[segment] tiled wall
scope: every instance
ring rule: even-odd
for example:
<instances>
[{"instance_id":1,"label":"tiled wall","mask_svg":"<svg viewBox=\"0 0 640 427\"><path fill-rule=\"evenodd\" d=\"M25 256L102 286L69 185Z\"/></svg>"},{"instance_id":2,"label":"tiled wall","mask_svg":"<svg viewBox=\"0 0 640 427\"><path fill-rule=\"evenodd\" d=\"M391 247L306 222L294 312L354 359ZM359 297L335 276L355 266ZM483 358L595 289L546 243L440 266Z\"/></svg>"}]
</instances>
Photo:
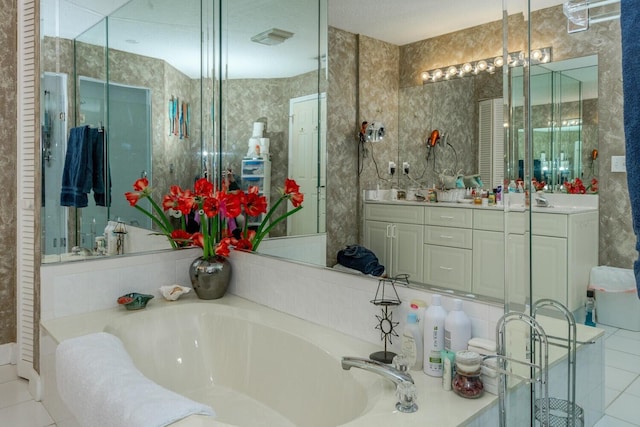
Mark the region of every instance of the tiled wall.
<instances>
[{"instance_id":1,"label":"tiled wall","mask_svg":"<svg viewBox=\"0 0 640 427\"><path fill-rule=\"evenodd\" d=\"M16 37L17 32L16 21L16 0L0 0L0 44L3 48L3 54L0 58L0 97L4 107L0 113L0 186L3 192L3 201L0 205L0 240L3 246L0 253L0 345L16 341L16 258L15 252L16 238L16 143L16 59L17 44Z\"/></svg>"},{"instance_id":2,"label":"tiled wall","mask_svg":"<svg viewBox=\"0 0 640 427\"><path fill-rule=\"evenodd\" d=\"M190 285L189 268L192 261L202 253L198 248L110 258L93 261L83 261L45 265L41 266L41 319L45 320L110 308L114 306L118 297L128 292L138 292L152 294L160 298L159 288L164 285L180 284Z\"/></svg>"},{"instance_id":3,"label":"tiled wall","mask_svg":"<svg viewBox=\"0 0 640 427\"><path fill-rule=\"evenodd\" d=\"M351 275L325 268L293 263L268 257L262 257L254 254L234 252L230 258L233 268L232 280L229 292L261 304L374 343L380 343L380 331L375 329L377 316L382 308L369 303L375 297L378 284L378 279L357 275ZM497 320L503 315L503 306L465 300L462 307L472 320L472 336L495 340L495 327ZM430 304L432 293L425 291L398 286L397 290L400 298L403 302L400 306L392 309L394 321L401 321L397 331L402 331L409 303L413 299L421 299ZM453 309L453 298L443 293L443 307L448 310ZM392 349L398 350L399 340L393 340Z\"/></svg>"}]
</instances>

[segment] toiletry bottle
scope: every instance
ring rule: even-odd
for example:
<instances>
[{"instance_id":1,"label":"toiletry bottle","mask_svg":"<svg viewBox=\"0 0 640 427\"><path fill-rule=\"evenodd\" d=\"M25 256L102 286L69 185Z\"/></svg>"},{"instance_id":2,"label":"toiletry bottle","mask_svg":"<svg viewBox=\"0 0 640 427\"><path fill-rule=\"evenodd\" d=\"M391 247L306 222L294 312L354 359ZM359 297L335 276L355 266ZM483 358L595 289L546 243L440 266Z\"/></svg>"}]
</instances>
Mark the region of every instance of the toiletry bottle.
<instances>
[{"instance_id":1,"label":"toiletry bottle","mask_svg":"<svg viewBox=\"0 0 640 427\"><path fill-rule=\"evenodd\" d=\"M418 315L414 312L410 312L407 317L407 323L404 329L402 340L402 354L407 358L409 369L414 370L421 370L423 367L423 353L422 332L418 325Z\"/></svg>"},{"instance_id":2,"label":"toiletry bottle","mask_svg":"<svg viewBox=\"0 0 640 427\"><path fill-rule=\"evenodd\" d=\"M585 304L585 320L584 325L596 327L595 318L595 295L593 290L589 289L587 292L587 300Z\"/></svg>"},{"instance_id":3,"label":"toiletry bottle","mask_svg":"<svg viewBox=\"0 0 640 427\"><path fill-rule=\"evenodd\" d=\"M462 309L462 300L458 299L454 299L454 309L449 312L445 320L444 329L444 349L454 352L466 350L468 345L468 342L471 338L471 322L469 318Z\"/></svg>"},{"instance_id":4,"label":"toiletry bottle","mask_svg":"<svg viewBox=\"0 0 640 427\"><path fill-rule=\"evenodd\" d=\"M424 320L424 315L427 306L425 301L418 299L414 299L410 301L410 308L411 312L416 312L418 319L418 326L423 330Z\"/></svg>"},{"instance_id":5,"label":"toiletry bottle","mask_svg":"<svg viewBox=\"0 0 640 427\"><path fill-rule=\"evenodd\" d=\"M441 295L435 293L432 297L432 303L425 312L424 331L424 372L428 375L436 377L441 377L443 373L443 368L441 352L444 348L444 322L447 314L445 310L441 305Z\"/></svg>"},{"instance_id":6,"label":"toiletry bottle","mask_svg":"<svg viewBox=\"0 0 640 427\"><path fill-rule=\"evenodd\" d=\"M106 253L108 255L113 255L117 254L117 237L115 233L114 234L116 223L113 221L108 221L107 225L105 229Z\"/></svg>"},{"instance_id":7,"label":"toiletry bottle","mask_svg":"<svg viewBox=\"0 0 640 427\"><path fill-rule=\"evenodd\" d=\"M455 360L455 353L447 350L442 350L443 370L443 380L442 382L444 391L448 391L452 390L452 381L454 372Z\"/></svg>"},{"instance_id":8,"label":"toiletry bottle","mask_svg":"<svg viewBox=\"0 0 640 427\"><path fill-rule=\"evenodd\" d=\"M508 193L516 193L517 191L517 189L516 184L514 180L511 180L508 186Z\"/></svg>"}]
</instances>

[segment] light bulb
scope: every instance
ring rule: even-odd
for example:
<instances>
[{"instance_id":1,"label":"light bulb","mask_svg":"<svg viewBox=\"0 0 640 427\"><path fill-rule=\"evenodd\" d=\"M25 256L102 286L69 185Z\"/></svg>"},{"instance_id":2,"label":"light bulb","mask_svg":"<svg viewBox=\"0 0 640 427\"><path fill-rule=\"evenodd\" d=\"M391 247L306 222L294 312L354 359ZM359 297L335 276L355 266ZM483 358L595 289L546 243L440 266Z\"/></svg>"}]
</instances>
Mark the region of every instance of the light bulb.
<instances>
[{"instance_id":1,"label":"light bulb","mask_svg":"<svg viewBox=\"0 0 640 427\"><path fill-rule=\"evenodd\" d=\"M531 51L531 58L536 61L540 61L543 55L541 51L538 49Z\"/></svg>"},{"instance_id":2,"label":"light bulb","mask_svg":"<svg viewBox=\"0 0 640 427\"><path fill-rule=\"evenodd\" d=\"M440 69L438 69L433 72L433 79L434 81L439 79L442 78L443 75L443 71Z\"/></svg>"},{"instance_id":3,"label":"light bulb","mask_svg":"<svg viewBox=\"0 0 640 427\"><path fill-rule=\"evenodd\" d=\"M456 67L454 66L449 66L447 70L447 74L448 76L452 76L456 75L458 71Z\"/></svg>"},{"instance_id":4,"label":"light bulb","mask_svg":"<svg viewBox=\"0 0 640 427\"><path fill-rule=\"evenodd\" d=\"M429 80L428 79L432 76L430 76L429 72L425 71L426 72L422 72L421 77L423 81Z\"/></svg>"},{"instance_id":5,"label":"light bulb","mask_svg":"<svg viewBox=\"0 0 640 427\"><path fill-rule=\"evenodd\" d=\"M503 57L499 56L494 59L494 65L497 67L502 67L504 65L504 61Z\"/></svg>"},{"instance_id":6,"label":"light bulb","mask_svg":"<svg viewBox=\"0 0 640 427\"><path fill-rule=\"evenodd\" d=\"M473 66L469 63L465 63L461 68L461 71L465 73L469 73L473 70Z\"/></svg>"}]
</instances>

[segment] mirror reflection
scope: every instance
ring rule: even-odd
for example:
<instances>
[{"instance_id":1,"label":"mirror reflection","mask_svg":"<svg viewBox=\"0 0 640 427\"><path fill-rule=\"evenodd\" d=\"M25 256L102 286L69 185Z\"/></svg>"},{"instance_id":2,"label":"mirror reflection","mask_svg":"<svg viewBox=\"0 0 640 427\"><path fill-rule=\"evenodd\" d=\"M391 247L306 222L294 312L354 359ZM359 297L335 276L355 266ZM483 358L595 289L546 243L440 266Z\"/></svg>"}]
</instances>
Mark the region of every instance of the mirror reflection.
<instances>
[{"instance_id":1,"label":"mirror reflection","mask_svg":"<svg viewBox=\"0 0 640 427\"><path fill-rule=\"evenodd\" d=\"M216 177L221 164L215 157L219 151L213 144L213 119L219 119L225 159L222 164L226 176L236 180L241 189L258 183L268 197L280 191L287 175L299 182L306 196L305 210L271 231L271 237L313 234L324 231L325 165L324 128L316 118L325 107L318 68L326 56L318 50L327 43L319 39L320 11L317 1L217 2L222 32L214 36L212 6L191 0L176 14L174 5L166 1L131 1L120 4L97 0L79 5L72 1L43 2L44 19L43 30L44 111L43 168L44 207L43 222L44 261L77 260L94 249L109 220L121 220L127 227L124 254L170 247L164 238L148 235L152 225L149 219L128 205L123 195L137 178L147 177L159 198L174 184L188 189L199 176ZM89 203L60 206L60 182L71 128L86 126L103 130L105 149L100 154L110 161L104 172L110 197L107 207L94 204L89 190ZM223 102L213 102L214 72L220 75ZM260 122L263 127L257 140L262 143L262 154L252 147L253 131ZM288 27L286 43L275 43L280 33L272 28ZM252 171L256 161L265 161L261 178ZM324 264L324 239L317 246L322 252L312 261ZM225 48L213 54L213 42ZM218 107L225 117L214 117ZM56 85L61 88L55 92L47 86ZM262 40L255 37L264 28ZM214 68L215 54L220 64Z\"/></svg>"},{"instance_id":2,"label":"mirror reflection","mask_svg":"<svg viewBox=\"0 0 640 427\"><path fill-rule=\"evenodd\" d=\"M116 176L112 170L112 195L126 192L135 178L146 172L160 191L176 181L188 189L195 177L219 171L242 187L258 179L272 198L286 175L307 183L304 212L310 217L301 224L282 223L260 247L260 252L334 267L338 251L351 244L367 244L364 190L427 190L448 174L481 174L484 189L491 191L507 179L527 176L527 166L518 162L522 153L517 99L504 93L504 68L472 77L422 84L421 72L485 58L496 58L502 54L502 3L491 4L494 20L448 34L401 45L379 40L350 30L329 26L321 19L326 11L316 9L306 15L294 7L301 2L259 3L249 1L221 3L220 28L210 28L211 17L200 19L200 11L181 14L183 35L170 37L162 56L138 50L143 43L125 31L119 17L139 16L138 26L150 34L154 25L167 23L167 17L154 19L134 0L116 12L104 11L95 25L72 36L55 32L43 41L44 75L60 75L58 92L66 93L67 100L43 95L51 118L66 110L73 121L51 122L51 134L58 132L64 142L70 128L83 124L98 125L92 112L107 108L96 94L86 96L84 105L79 82L101 83L104 94L120 88L146 90L151 100L149 125L136 118L136 131L149 126L151 145L149 166L133 168L123 190L116 190ZM588 111L603 108L586 89L587 81L572 72L592 65L557 68L553 65L571 57L548 42L558 60L546 65L533 77L563 88L552 102L541 103L534 155L540 160L539 181L562 193L562 180L597 177L597 116ZM46 234L53 227L58 249L66 238L65 251L91 240L94 215L70 209L54 212L55 201L46 201ZM411 282L443 285L446 281L425 277L425 220L412 232L418 258L398 258L398 250L387 255L387 245L372 248L390 272L412 273ZM189 136L181 139L169 117L171 101L176 99L190 104ZM384 123L386 133L380 141L359 145L356 136L362 121ZM452 289L501 298L505 277L496 266L490 278L497 284L493 290L477 291L465 277L465 286L447 285ZM97 221L119 216L129 222L131 230L145 227L144 220L133 218L131 208L120 214L114 205L96 219L95 234L104 226ZM500 147L500 128L507 101L514 107L512 132ZM220 111L221 163L214 156L214 112ZM111 128L110 116L103 122L109 144L133 145ZM481 150L483 116L492 122L488 151ZM73 72L73 47L92 51L82 54L78 75ZM184 56L194 44L200 51L200 33L207 34L203 55ZM465 249L464 263L473 262L477 249L473 244ZM220 103L212 102L216 76L220 76ZM427 143L434 129L442 133L438 144L428 147ZM161 26L153 31L160 43L171 30ZM542 12L562 19L562 8L556 6ZM261 44L250 39L262 37L279 37L283 40ZM572 99L563 89L579 86L579 99ZM156 87L149 69L165 71ZM518 93L518 74L513 67L511 90ZM294 139L312 144L300 152ZM281 57L289 48L298 54L286 60ZM181 75L180 83L166 83L169 76ZM312 118L307 125L297 126L304 114ZM308 106L310 112L296 112L297 103ZM580 130L571 127L570 120L581 119ZM389 161L396 165L394 176L389 173ZM123 44L110 43L117 33ZM544 174L542 161L547 162L548 173ZM83 10L71 2L69 9ZM526 25L517 14L512 19Z\"/></svg>"},{"instance_id":3,"label":"mirror reflection","mask_svg":"<svg viewBox=\"0 0 640 427\"><path fill-rule=\"evenodd\" d=\"M580 190L572 185L577 177L585 184L584 193L597 192L598 114L598 71L597 56L577 58L531 66L531 94L533 138L533 171L532 176L535 180L536 190L581 194ZM513 135L518 162L516 178L521 180L524 175L525 140L523 127L517 127ZM511 83L515 93L522 93L523 80L521 69L514 69L511 75ZM521 104L514 99L514 119L517 124L522 115Z\"/></svg>"}]
</instances>

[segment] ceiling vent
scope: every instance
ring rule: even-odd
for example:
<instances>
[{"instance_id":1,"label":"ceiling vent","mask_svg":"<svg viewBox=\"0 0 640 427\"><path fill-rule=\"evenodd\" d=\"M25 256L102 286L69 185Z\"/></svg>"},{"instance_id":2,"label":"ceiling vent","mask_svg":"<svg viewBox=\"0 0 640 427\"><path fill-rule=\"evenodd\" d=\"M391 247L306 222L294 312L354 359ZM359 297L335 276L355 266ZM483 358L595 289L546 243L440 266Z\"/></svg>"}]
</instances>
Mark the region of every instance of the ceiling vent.
<instances>
[{"instance_id":1,"label":"ceiling vent","mask_svg":"<svg viewBox=\"0 0 640 427\"><path fill-rule=\"evenodd\" d=\"M263 32L252 37L251 36L251 41L265 45L271 46L279 44L292 37L294 33L279 29L275 28L271 29Z\"/></svg>"}]
</instances>

